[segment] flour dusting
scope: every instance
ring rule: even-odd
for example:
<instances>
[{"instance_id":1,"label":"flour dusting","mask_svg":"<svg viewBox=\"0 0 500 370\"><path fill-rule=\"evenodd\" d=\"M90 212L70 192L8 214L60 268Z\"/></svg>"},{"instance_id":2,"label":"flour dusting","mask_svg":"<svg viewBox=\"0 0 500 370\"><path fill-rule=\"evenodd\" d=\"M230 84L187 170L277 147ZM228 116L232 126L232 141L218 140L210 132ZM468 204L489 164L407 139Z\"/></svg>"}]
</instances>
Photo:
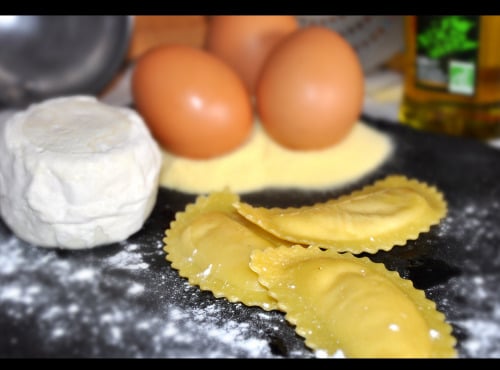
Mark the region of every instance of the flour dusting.
<instances>
[{"instance_id":1,"label":"flour dusting","mask_svg":"<svg viewBox=\"0 0 500 370\"><path fill-rule=\"evenodd\" d=\"M455 327L459 341L460 356L468 358L500 358L500 277L498 273L500 264L500 253L498 253L498 241L500 237L500 226L497 221L492 215L500 214L500 203L494 200L485 199L483 205L479 200L473 203L465 202L460 208L450 211L449 215L440 226L438 237L456 240L449 248L459 248L464 249L459 253L450 253L456 255L457 260L449 262L464 265L463 272L458 276L451 278L443 292L444 297L441 302L443 309L448 312L448 319ZM484 261L491 267L486 269ZM460 311L455 307L460 306Z\"/></svg>"},{"instance_id":2,"label":"flour dusting","mask_svg":"<svg viewBox=\"0 0 500 370\"><path fill-rule=\"evenodd\" d=\"M147 246L130 242L114 247L114 253L107 253L105 249L94 252L59 252L26 244L4 230L7 236L0 240L0 307L0 325L7 328L8 337L0 338L0 355L15 356L23 353L26 339L23 328L28 326L40 348L29 349L36 356L68 356L181 357L211 357L283 357L269 343L269 336L279 338L278 330L289 327L282 315L253 308L254 317L246 321L235 319L247 308L210 297L205 306L193 308L189 303L194 298L199 299L200 291L168 269L161 240ZM295 357L312 357L311 353L302 345L285 355ZM158 271L151 271L151 258L157 259L170 276ZM93 344L82 351L77 344L82 340ZM168 290L171 281L176 281L173 292ZM59 348L58 352L52 353L52 348Z\"/></svg>"},{"instance_id":3,"label":"flour dusting","mask_svg":"<svg viewBox=\"0 0 500 370\"><path fill-rule=\"evenodd\" d=\"M122 243L86 251L60 251L40 248L24 243L15 237L0 222L0 326L3 331L0 337L0 356L5 357L126 357L225 358L328 358L324 350L310 351L281 313L232 303L190 285L166 261L162 242L164 223L160 222L155 236L151 231ZM428 288L426 292L431 299L438 297L437 304L452 325L458 341L457 349L461 358L500 357L500 294L498 241L500 236L497 220L492 215L500 214L500 204L486 199L484 203L456 202L445 219L436 229L432 242L442 243L433 247L448 250L445 263L461 267L461 273ZM341 358L345 355L339 350L332 358Z\"/></svg>"}]
</instances>

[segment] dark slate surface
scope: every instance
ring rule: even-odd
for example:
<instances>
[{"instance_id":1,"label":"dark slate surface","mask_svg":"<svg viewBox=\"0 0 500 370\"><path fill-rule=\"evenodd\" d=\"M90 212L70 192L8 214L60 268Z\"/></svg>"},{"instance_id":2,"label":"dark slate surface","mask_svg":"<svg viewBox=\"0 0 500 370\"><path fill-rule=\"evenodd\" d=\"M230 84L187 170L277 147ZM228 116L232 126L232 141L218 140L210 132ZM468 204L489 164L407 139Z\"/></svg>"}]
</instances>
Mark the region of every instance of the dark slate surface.
<instances>
[{"instance_id":1,"label":"dark slate surface","mask_svg":"<svg viewBox=\"0 0 500 370\"><path fill-rule=\"evenodd\" d=\"M0 357L315 357L279 311L266 312L258 308L230 303L188 285L166 261L161 242L165 230L177 211L183 210L187 202L194 200L194 196L160 188L156 207L142 229L125 242L85 251L60 251L43 249L23 243L13 236L4 224L0 223L0 302ZM412 280L417 288L423 289L453 325L460 357L500 357L500 334L496 334L500 319L500 151L471 140L418 132L403 126L381 122L370 123L392 137L395 144L395 154L379 169L348 187L322 191L308 192L293 190L267 191L242 195L243 199L256 205L277 206L300 205L328 199L361 187L389 174L396 173L416 178L438 187L444 194L449 206L448 215L442 223L405 246L370 256L375 261L384 262L389 269L396 269L404 277ZM486 329L490 330L489 338L484 339Z\"/></svg>"}]
</instances>

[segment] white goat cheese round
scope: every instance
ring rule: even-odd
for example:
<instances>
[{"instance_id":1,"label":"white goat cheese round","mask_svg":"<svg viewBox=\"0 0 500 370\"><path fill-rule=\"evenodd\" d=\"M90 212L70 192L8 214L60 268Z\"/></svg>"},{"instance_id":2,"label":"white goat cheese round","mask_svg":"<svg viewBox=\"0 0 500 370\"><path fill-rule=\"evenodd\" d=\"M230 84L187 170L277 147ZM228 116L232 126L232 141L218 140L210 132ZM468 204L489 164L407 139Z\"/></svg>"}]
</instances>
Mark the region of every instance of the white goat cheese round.
<instances>
[{"instance_id":1,"label":"white goat cheese round","mask_svg":"<svg viewBox=\"0 0 500 370\"><path fill-rule=\"evenodd\" d=\"M5 223L19 238L38 246L71 249L89 248L125 240L140 229L151 212L157 197L161 159L160 149L141 117L132 109L107 105L90 96L71 96L46 100L13 115L0 128L0 213Z\"/></svg>"}]
</instances>

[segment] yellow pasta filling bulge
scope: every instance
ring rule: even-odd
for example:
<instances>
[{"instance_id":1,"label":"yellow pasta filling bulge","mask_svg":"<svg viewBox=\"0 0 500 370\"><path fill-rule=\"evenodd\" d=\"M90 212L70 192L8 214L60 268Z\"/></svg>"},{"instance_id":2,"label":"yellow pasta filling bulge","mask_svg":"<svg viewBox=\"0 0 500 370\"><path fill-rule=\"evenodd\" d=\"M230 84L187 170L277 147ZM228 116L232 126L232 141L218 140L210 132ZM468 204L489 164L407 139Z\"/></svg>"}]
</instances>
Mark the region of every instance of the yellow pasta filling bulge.
<instances>
[{"instance_id":1,"label":"yellow pasta filling bulge","mask_svg":"<svg viewBox=\"0 0 500 370\"><path fill-rule=\"evenodd\" d=\"M420 233L428 231L431 226L438 223L446 214L447 207L441 193L423 183L400 176L389 176L372 185L344 196L310 206L283 208L254 207L244 202L238 202L233 205L241 215L276 236L294 243L306 245L314 245L339 251L348 251L356 254L364 252L373 253L379 250L389 250L396 245L404 245L408 240L417 238Z\"/></svg>"},{"instance_id":2,"label":"yellow pasta filling bulge","mask_svg":"<svg viewBox=\"0 0 500 370\"><path fill-rule=\"evenodd\" d=\"M383 264L374 263L367 258L358 258L348 254L339 254L330 250L324 251L316 247L293 246L262 250L257 250L252 253L250 267L259 274L259 281L268 288L270 293L278 302L279 308L285 312L287 320L296 326L297 333L305 338L306 344L313 349L324 349L332 356L339 350L348 357L455 357L454 347L455 340L451 335L451 326L444 321L444 315L436 310L434 302L427 299L423 291L415 289L410 281L401 278L396 272L388 271Z\"/></svg>"},{"instance_id":3,"label":"yellow pasta filling bulge","mask_svg":"<svg viewBox=\"0 0 500 370\"><path fill-rule=\"evenodd\" d=\"M227 191L213 193L207 196L199 196L194 204L189 205L184 212L179 212L167 231L164 240L165 245L164 249L167 254L167 260L171 262L173 267L179 270L180 275L187 278L192 285L196 285L205 290L209 290L217 297L224 297L232 302L241 302L249 306L256 305L268 310L276 309L277 305L275 300L270 296L265 288L258 282L256 273L249 268L250 253L254 249L262 249L275 246L290 244L277 238L247 221L233 209L232 203L239 200L238 196Z\"/></svg>"},{"instance_id":4,"label":"yellow pasta filling bulge","mask_svg":"<svg viewBox=\"0 0 500 370\"><path fill-rule=\"evenodd\" d=\"M276 293L277 301L284 302L301 299L301 310L309 312L311 319L306 319L316 322L317 333L309 335L303 332L305 337L309 337L309 342L317 341L317 348L328 348L335 343L335 350L341 349L347 357L388 357L404 355L410 357L430 357L430 343L427 324L409 298L389 281L356 263L319 257L315 259L307 259L289 267L287 278L293 282L294 288L282 290L286 297ZM277 288L269 287L271 292L275 292ZM296 324L299 328L303 326L303 322ZM283 311L288 312L288 307Z\"/></svg>"}]
</instances>

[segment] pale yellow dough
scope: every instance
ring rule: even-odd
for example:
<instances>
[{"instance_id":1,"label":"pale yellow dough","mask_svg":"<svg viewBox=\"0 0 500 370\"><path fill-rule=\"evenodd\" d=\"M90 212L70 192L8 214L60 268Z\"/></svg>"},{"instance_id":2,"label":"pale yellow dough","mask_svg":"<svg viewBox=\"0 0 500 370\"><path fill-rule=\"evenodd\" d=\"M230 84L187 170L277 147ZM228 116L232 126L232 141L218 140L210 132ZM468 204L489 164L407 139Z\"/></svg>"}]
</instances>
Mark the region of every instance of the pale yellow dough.
<instances>
[{"instance_id":1,"label":"pale yellow dough","mask_svg":"<svg viewBox=\"0 0 500 370\"><path fill-rule=\"evenodd\" d=\"M269 289L269 294L277 300L279 308L285 312L287 320L294 325L297 333L304 337L307 345L316 350L326 350L330 356L340 350L348 358L366 358L421 357L425 358L456 357L456 340L452 334L452 328L442 313L436 309L436 304L427 298L424 291L415 289L411 281L401 278L398 272L387 270L382 263L375 263L367 258L358 258L348 253L340 254L332 250L324 251L316 247L305 248L298 245L290 247L279 247L252 251L250 268L259 274L259 282Z\"/></svg>"},{"instance_id":2,"label":"pale yellow dough","mask_svg":"<svg viewBox=\"0 0 500 370\"><path fill-rule=\"evenodd\" d=\"M287 149L277 144L267 136L257 120L251 137L247 143L232 153L208 160L195 160L176 156L163 150L163 164L160 176L160 186L190 193L205 193L229 188L234 192L241 193L261 190L265 188L280 187L306 188L310 189L340 186L356 180L377 168L388 158L393 148L392 142L388 136L360 121L356 123L348 137L338 144L323 150L307 151L296 151Z\"/></svg>"}]
</instances>

